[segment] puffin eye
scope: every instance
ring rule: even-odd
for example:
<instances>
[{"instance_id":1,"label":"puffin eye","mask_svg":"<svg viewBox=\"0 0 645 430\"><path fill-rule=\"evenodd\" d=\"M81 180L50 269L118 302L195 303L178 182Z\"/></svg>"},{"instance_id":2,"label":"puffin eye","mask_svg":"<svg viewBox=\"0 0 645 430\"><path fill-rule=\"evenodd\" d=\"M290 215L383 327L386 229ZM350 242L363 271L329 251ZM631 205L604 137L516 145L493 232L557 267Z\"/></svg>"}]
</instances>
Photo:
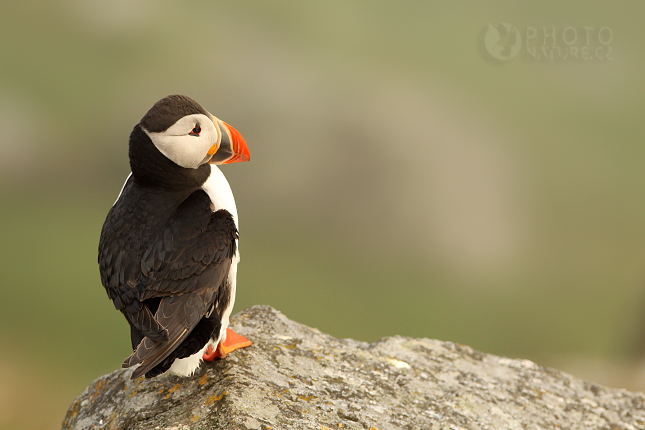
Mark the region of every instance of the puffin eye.
<instances>
[{"instance_id":1,"label":"puffin eye","mask_svg":"<svg viewBox=\"0 0 645 430\"><path fill-rule=\"evenodd\" d=\"M196 124L194 128L193 128L189 134L189 135L194 136L199 136L199 135L201 131L201 126L200 128L199 124Z\"/></svg>"}]
</instances>

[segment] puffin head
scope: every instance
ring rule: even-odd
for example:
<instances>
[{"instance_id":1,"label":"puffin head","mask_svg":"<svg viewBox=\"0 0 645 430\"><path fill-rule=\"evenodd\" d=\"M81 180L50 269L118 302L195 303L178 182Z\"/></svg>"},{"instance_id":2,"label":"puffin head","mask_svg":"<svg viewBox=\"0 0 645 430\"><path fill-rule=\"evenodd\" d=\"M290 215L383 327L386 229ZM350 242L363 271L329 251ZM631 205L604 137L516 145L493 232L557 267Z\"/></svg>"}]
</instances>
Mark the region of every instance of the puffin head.
<instances>
[{"instance_id":1,"label":"puffin head","mask_svg":"<svg viewBox=\"0 0 645 430\"><path fill-rule=\"evenodd\" d=\"M181 95L172 95L158 100L135 127L131 135L129 152L132 171L135 179L148 180L158 183L162 176L179 175L174 180L196 176L200 177L211 171L207 164L225 164L250 160L250 155L246 142L237 130L214 116L189 97Z\"/></svg>"}]
</instances>

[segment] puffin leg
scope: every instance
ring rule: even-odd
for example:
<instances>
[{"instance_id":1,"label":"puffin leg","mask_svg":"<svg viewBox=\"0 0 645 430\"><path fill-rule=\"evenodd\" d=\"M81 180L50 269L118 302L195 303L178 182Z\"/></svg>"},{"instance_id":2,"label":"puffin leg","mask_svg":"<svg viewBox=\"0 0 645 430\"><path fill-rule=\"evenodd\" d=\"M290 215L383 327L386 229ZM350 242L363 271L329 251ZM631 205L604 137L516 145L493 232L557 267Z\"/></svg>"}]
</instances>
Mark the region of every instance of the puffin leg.
<instances>
[{"instance_id":1,"label":"puffin leg","mask_svg":"<svg viewBox=\"0 0 645 430\"><path fill-rule=\"evenodd\" d=\"M226 341L220 341L215 349L212 344L209 345L206 351L203 355L203 360L208 361L212 361L216 358L223 358L233 351L241 348L250 346L252 343L249 339L235 332L231 328L226 328Z\"/></svg>"}]
</instances>

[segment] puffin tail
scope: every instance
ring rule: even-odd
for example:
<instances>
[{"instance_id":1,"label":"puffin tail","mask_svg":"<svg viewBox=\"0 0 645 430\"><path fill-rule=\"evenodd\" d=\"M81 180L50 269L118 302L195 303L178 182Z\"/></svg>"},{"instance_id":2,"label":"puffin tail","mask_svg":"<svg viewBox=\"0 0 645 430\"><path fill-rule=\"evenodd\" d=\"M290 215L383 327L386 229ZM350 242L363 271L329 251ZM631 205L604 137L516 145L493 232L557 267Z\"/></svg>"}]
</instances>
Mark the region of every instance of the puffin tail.
<instances>
[{"instance_id":1,"label":"puffin tail","mask_svg":"<svg viewBox=\"0 0 645 430\"><path fill-rule=\"evenodd\" d=\"M151 370L167 357L183 342L204 315L206 306L200 294L196 292L192 292L174 296L166 297L161 300L155 318L168 332L168 340L155 340L146 336L139 344L133 354L124 360L122 367L127 368L140 364L133 372L131 379L135 379Z\"/></svg>"}]
</instances>

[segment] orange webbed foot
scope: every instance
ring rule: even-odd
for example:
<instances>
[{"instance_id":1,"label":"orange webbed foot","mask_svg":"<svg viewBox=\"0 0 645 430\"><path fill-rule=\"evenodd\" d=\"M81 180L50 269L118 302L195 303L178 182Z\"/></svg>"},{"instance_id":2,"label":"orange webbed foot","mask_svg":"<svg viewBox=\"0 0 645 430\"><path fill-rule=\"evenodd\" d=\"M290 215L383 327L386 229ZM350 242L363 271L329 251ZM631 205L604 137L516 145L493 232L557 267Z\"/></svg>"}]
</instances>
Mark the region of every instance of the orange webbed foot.
<instances>
[{"instance_id":1,"label":"orange webbed foot","mask_svg":"<svg viewBox=\"0 0 645 430\"><path fill-rule=\"evenodd\" d=\"M231 328L226 328L226 340L218 344L217 348L213 348L212 344L208 346L207 350L203 356L203 360L207 361L211 361L217 358L223 358L233 351L241 348L250 346L252 343L249 339L235 332Z\"/></svg>"}]
</instances>

